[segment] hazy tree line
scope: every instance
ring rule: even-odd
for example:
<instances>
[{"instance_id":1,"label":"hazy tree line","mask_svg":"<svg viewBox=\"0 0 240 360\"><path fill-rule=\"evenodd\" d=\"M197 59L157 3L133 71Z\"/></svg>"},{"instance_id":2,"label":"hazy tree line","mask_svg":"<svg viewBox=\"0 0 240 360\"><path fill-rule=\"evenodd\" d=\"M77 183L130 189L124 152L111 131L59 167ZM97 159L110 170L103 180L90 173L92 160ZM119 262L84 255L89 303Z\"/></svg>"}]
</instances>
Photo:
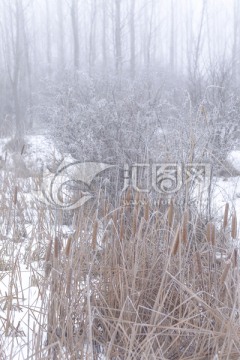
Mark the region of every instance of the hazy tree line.
<instances>
[{"instance_id":1,"label":"hazy tree line","mask_svg":"<svg viewBox=\"0 0 240 360\"><path fill-rule=\"evenodd\" d=\"M0 109L2 132L6 131L15 126L15 136L20 137L35 124L50 124L57 130L68 127L71 135L73 127L80 137L95 139L94 127L104 134L104 126L110 121L113 127L111 135L120 145L123 140L119 125L122 121L134 129L136 120L141 126L147 126L146 120L149 116L149 112L154 113L155 127L151 124L152 128L159 129L161 120L178 122L194 109L196 118L201 119L209 125L222 122L227 107L227 117L232 110L235 118L230 117L232 123L237 124L238 97L237 93L240 77L239 57L240 53L240 0L225 1L213 0L135 0L0 0L0 33L1 45L0 52L1 86ZM123 120L121 99L127 105L128 113ZM102 136L102 148L108 148L110 139ZM64 142L75 142L85 145L74 138L70 141L68 137ZM100 125L97 120L102 111L102 116ZM83 128L88 129L87 133L82 134ZM115 119L111 121L114 112Z\"/></svg>"}]
</instances>

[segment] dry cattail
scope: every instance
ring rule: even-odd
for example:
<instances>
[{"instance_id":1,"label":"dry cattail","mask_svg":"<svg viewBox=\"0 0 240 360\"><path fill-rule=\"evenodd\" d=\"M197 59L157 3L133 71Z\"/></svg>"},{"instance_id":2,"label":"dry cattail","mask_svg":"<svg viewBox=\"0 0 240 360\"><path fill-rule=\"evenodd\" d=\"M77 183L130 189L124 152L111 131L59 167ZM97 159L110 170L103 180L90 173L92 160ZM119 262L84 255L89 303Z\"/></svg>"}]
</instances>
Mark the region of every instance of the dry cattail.
<instances>
[{"instance_id":1,"label":"dry cattail","mask_svg":"<svg viewBox=\"0 0 240 360\"><path fill-rule=\"evenodd\" d=\"M149 220L149 202L146 198L146 200L144 208L144 218L147 223Z\"/></svg>"},{"instance_id":2,"label":"dry cattail","mask_svg":"<svg viewBox=\"0 0 240 360\"><path fill-rule=\"evenodd\" d=\"M225 205L224 216L223 225L223 229L226 229L228 222L229 205L229 204L230 203L226 203Z\"/></svg>"},{"instance_id":3,"label":"dry cattail","mask_svg":"<svg viewBox=\"0 0 240 360\"><path fill-rule=\"evenodd\" d=\"M178 226L175 236L172 249L172 252L171 252L174 257L177 253L179 248L180 242L180 226Z\"/></svg>"},{"instance_id":4,"label":"dry cattail","mask_svg":"<svg viewBox=\"0 0 240 360\"><path fill-rule=\"evenodd\" d=\"M138 209L139 208L140 200L140 192L138 191L136 191L134 199L134 206Z\"/></svg>"},{"instance_id":5,"label":"dry cattail","mask_svg":"<svg viewBox=\"0 0 240 360\"><path fill-rule=\"evenodd\" d=\"M45 274L46 278L49 276L52 268L52 265L49 261L45 263Z\"/></svg>"},{"instance_id":6,"label":"dry cattail","mask_svg":"<svg viewBox=\"0 0 240 360\"><path fill-rule=\"evenodd\" d=\"M125 198L125 205L130 205L132 197L132 191L131 187L128 187Z\"/></svg>"},{"instance_id":7,"label":"dry cattail","mask_svg":"<svg viewBox=\"0 0 240 360\"><path fill-rule=\"evenodd\" d=\"M215 245L216 243L216 231L215 224L212 223L211 226L211 241L212 245Z\"/></svg>"},{"instance_id":8,"label":"dry cattail","mask_svg":"<svg viewBox=\"0 0 240 360\"><path fill-rule=\"evenodd\" d=\"M174 215L174 209L173 202L172 199L168 210L168 224L170 228L172 227Z\"/></svg>"},{"instance_id":9,"label":"dry cattail","mask_svg":"<svg viewBox=\"0 0 240 360\"><path fill-rule=\"evenodd\" d=\"M216 241L216 234L215 225L213 223L209 222L207 225L207 241L213 245L215 245Z\"/></svg>"},{"instance_id":10,"label":"dry cattail","mask_svg":"<svg viewBox=\"0 0 240 360\"><path fill-rule=\"evenodd\" d=\"M197 271L199 274L202 274L202 267L201 256L199 252L200 251L196 251L195 255L196 259Z\"/></svg>"},{"instance_id":11,"label":"dry cattail","mask_svg":"<svg viewBox=\"0 0 240 360\"><path fill-rule=\"evenodd\" d=\"M54 244L54 257L57 258L58 258L59 254L59 241L58 237L55 237Z\"/></svg>"},{"instance_id":12,"label":"dry cattail","mask_svg":"<svg viewBox=\"0 0 240 360\"><path fill-rule=\"evenodd\" d=\"M231 235L233 239L236 239L237 235L237 218L235 210L232 216L232 224L231 231Z\"/></svg>"},{"instance_id":13,"label":"dry cattail","mask_svg":"<svg viewBox=\"0 0 240 360\"><path fill-rule=\"evenodd\" d=\"M45 260L47 262L50 260L52 247L52 241L53 243L52 239L53 238L51 238L49 243L47 249Z\"/></svg>"},{"instance_id":14,"label":"dry cattail","mask_svg":"<svg viewBox=\"0 0 240 360\"><path fill-rule=\"evenodd\" d=\"M72 241L72 237L70 236L69 235L67 242L65 252L66 256L68 257L70 253Z\"/></svg>"},{"instance_id":15,"label":"dry cattail","mask_svg":"<svg viewBox=\"0 0 240 360\"><path fill-rule=\"evenodd\" d=\"M233 266L234 268L237 267L238 259L238 250L236 247L233 251L232 262L233 262Z\"/></svg>"},{"instance_id":16,"label":"dry cattail","mask_svg":"<svg viewBox=\"0 0 240 360\"><path fill-rule=\"evenodd\" d=\"M18 190L18 186L15 186L14 193L14 197L13 202L15 206L17 204Z\"/></svg>"},{"instance_id":17,"label":"dry cattail","mask_svg":"<svg viewBox=\"0 0 240 360\"><path fill-rule=\"evenodd\" d=\"M92 241L92 249L95 250L97 245L97 240L98 226L98 222L96 219L93 226Z\"/></svg>"},{"instance_id":18,"label":"dry cattail","mask_svg":"<svg viewBox=\"0 0 240 360\"><path fill-rule=\"evenodd\" d=\"M187 244L188 240L188 228L189 218L189 214L188 210L185 210L183 217L182 232L182 240L184 244Z\"/></svg>"},{"instance_id":19,"label":"dry cattail","mask_svg":"<svg viewBox=\"0 0 240 360\"><path fill-rule=\"evenodd\" d=\"M225 281L227 277L229 270L230 270L231 262L232 261L228 260L225 265L223 272L220 279L220 283L223 284Z\"/></svg>"}]
</instances>

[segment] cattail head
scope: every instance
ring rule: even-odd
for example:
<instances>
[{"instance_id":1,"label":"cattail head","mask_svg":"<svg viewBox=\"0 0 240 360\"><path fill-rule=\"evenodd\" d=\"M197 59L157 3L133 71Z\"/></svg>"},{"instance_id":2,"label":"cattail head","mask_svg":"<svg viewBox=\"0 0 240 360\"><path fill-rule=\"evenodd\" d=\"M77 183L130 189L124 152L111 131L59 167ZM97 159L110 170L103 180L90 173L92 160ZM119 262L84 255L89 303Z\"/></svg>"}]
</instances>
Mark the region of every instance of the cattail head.
<instances>
[{"instance_id":1,"label":"cattail head","mask_svg":"<svg viewBox=\"0 0 240 360\"><path fill-rule=\"evenodd\" d=\"M57 258L58 258L59 254L59 240L57 236L56 235L54 242L54 257Z\"/></svg>"},{"instance_id":2,"label":"cattail head","mask_svg":"<svg viewBox=\"0 0 240 360\"><path fill-rule=\"evenodd\" d=\"M226 229L228 222L229 205L229 204L230 203L226 203L225 206L224 214L223 227L224 231Z\"/></svg>"},{"instance_id":3,"label":"cattail head","mask_svg":"<svg viewBox=\"0 0 240 360\"><path fill-rule=\"evenodd\" d=\"M232 215L232 219L231 234L232 238L235 239L237 238L237 218L235 210L234 213Z\"/></svg>"},{"instance_id":4,"label":"cattail head","mask_svg":"<svg viewBox=\"0 0 240 360\"><path fill-rule=\"evenodd\" d=\"M146 199L144 209L144 218L147 223L149 220L149 211L150 211L149 207L149 203L148 199Z\"/></svg>"},{"instance_id":5,"label":"cattail head","mask_svg":"<svg viewBox=\"0 0 240 360\"><path fill-rule=\"evenodd\" d=\"M215 245L216 241L216 232L215 225L213 223L209 222L207 225L207 240L210 244Z\"/></svg>"},{"instance_id":6,"label":"cattail head","mask_svg":"<svg viewBox=\"0 0 240 360\"><path fill-rule=\"evenodd\" d=\"M202 265L201 256L199 252L200 251L196 251L195 255L196 261L197 272L200 274L202 274Z\"/></svg>"},{"instance_id":7,"label":"cattail head","mask_svg":"<svg viewBox=\"0 0 240 360\"><path fill-rule=\"evenodd\" d=\"M48 262L50 260L52 247L52 242L53 242L52 238L51 238L48 245L46 253L45 261Z\"/></svg>"},{"instance_id":8,"label":"cattail head","mask_svg":"<svg viewBox=\"0 0 240 360\"><path fill-rule=\"evenodd\" d=\"M71 250L72 238L70 235L69 238L68 238L66 247L65 251L66 257L69 257L70 251Z\"/></svg>"},{"instance_id":9,"label":"cattail head","mask_svg":"<svg viewBox=\"0 0 240 360\"><path fill-rule=\"evenodd\" d=\"M180 226L178 226L174 239L173 245L171 253L174 257L177 253L179 248L180 242Z\"/></svg>"},{"instance_id":10,"label":"cattail head","mask_svg":"<svg viewBox=\"0 0 240 360\"><path fill-rule=\"evenodd\" d=\"M125 201L125 205L130 205L132 198L132 190L130 186L129 186L126 192Z\"/></svg>"},{"instance_id":11,"label":"cattail head","mask_svg":"<svg viewBox=\"0 0 240 360\"><path fill-rule=\"evenodd\" d=\"M233 251L232 260L234 269L235 267L236 269L238 262L238 250L236 247Z\"/></svg>"}]
</instances>

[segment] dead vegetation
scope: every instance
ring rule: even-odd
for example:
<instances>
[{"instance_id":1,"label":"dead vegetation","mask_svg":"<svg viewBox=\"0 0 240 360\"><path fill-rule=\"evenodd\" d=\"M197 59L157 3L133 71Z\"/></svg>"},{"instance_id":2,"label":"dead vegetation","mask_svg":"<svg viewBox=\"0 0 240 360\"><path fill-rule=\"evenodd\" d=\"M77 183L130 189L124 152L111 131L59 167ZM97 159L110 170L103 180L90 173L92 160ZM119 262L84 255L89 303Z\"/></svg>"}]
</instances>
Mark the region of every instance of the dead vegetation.
<instances>
[{"instance_id":1,"label":"dead vegetation","mask_svg":"<svg viewBox=\"0 0 240 360\"><path fill-rule=\"evenodd\" d=\"M111 360L124 359L240 359L239 296L239 269L237 235L237 220L235 211L227 203L221 222L206 218L190 208L180 211L173 199L167 209L152 203L148 197L141 199L139 195L129 192L120 198L115 209L107 203L102 204L102 216L93 208L87 217L84 209L75 210L72 234L64 233L62 225L63 214L61 210L46 209L36 202L26 203L21 183L15 184L6 175L2 182L1 223L1 282L8 277L7 289L1 292L1 332L8 345L7 354L12 355L16 344L27 359L106 359ZM38 308L26 296L26 290L37 290ZM16 312L27 311L21 319L16 321ZM28 232L29 220L33 225ZM19 228L26 230L19 232ZM26 289L26 275L28 284Z\"/></svg>"}]
</instances>

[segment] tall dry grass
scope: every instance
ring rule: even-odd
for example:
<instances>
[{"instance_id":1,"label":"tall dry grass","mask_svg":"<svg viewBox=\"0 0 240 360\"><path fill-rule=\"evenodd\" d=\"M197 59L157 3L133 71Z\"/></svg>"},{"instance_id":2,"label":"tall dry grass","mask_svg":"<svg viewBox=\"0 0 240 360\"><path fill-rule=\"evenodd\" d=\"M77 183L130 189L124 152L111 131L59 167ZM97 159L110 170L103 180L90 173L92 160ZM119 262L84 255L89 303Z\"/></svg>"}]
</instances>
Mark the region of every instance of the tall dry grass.
<instances>
[{"instance_id":1,"label":"tall dry grass","mask_svg":"<svg viewBox=\"0 0 240 360\"><path fill-rule=\"evenodd\" d=\"M48 279L51 290L51 297L49 309L51 316L49 320L48 344L51 348L49 355L53 357L65 349L69 359L100 359L102 354L107 359L213 359L215 355L220 359L236 359L240 358L239 327L239 270L237 250L232 241L236 219L229 225L225 221L224 226L216 223L199 222L197 214L189 214L189 210L180 213L172 200L168 209L162 213L160 208L151 205L150 200L145 198L144 202L132 202L127 193L127 201L119 202L119 206L98 223L80 216L76 233L59 254L59 260ZM90 221L92 230L88 233Z\"/></svg>"},{"instance_id":2,"label":"tall dry grass","mask_svg":"<svg viewBox=\"0 0 240 360\"><path fill-rule=\"evenodd\" d=\"M20 343L20 349L25 348L24 359L105 359L109 360L152 359L240 359L239 294L239 268L237 238L237 219L235 211L230 214L228 204L221 223L213 220L209 221L190 208L182 210L172 200L167 208L152 203L149 197L142 197L129 190L125 196L120 197L114 209L107 200L98 208L93 206L89 213L81 209L75 212L73 219L73 232L69 236L64 233L62 224L63 212L44 208L39 204L26 202L24 195L24 185L6 173L1 185L1 212L2 230L0 274L2 279L6 276L10 278L6 292L1 294L1 315L0 322L2 338L7 339L8 345L7 354L13 354L15 345ZM39 303L38 307L25 299L26 289L23 283L25 269L30 279L28 289L33 288L37 290ZM27 315L16 323L16 309L27 311ZM30 232L27 231L29 222L33 225Z\"/></svg>"}]
</instances>

